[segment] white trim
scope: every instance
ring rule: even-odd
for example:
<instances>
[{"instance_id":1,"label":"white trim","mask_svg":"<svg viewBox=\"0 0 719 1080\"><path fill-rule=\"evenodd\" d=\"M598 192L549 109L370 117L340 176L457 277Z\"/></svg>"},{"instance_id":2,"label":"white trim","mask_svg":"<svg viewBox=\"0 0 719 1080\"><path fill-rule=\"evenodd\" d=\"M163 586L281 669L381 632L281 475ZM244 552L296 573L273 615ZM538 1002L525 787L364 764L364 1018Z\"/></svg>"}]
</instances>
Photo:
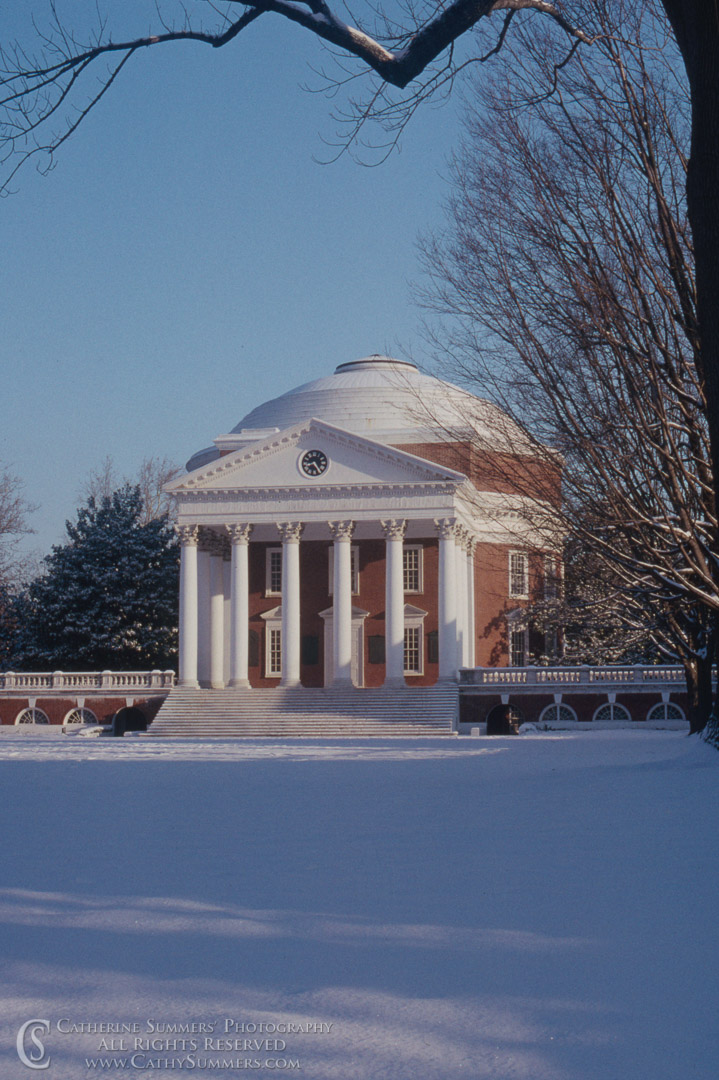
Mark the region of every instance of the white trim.
<instances>
[{"instance_id":1,"label":"white trim","mask_svg":"<svg viewBox=\"0 0 719 1080\"><path fill-rule=\"evenodd\" d=\"M405 638L403 634L403 672L405 676L420 676L425 674L425 654L426 648L425 643L424 622L427 612L410 604L405 604L404 611L404 634L409 630L417 630L419 635L419 669L408 670L404 664L405 646Z\"/></svg>"},{"instance_id":2,"label":"white trim","mask_svg":"<svg viewBox=\"0 0 719 1080\"><path fill-rule=\"evenodd\" d=\"M526 667L529 659L529 632L527 627L522 625L517 625L519 620L508 619L507 623L508 665L510 667L517 668ZM512 638L515 635L522 635L522 663L513 663L512 657L513 653Z\"/></svg>"},{"instance_id":3,"label":"white trim","mask_svg":"<svg viewBox=\"0 0 719 1080\"><path fill-rule=\"evenodd\" d=\"M529 599L529 552L513 549L508 552L508 595L510 598L523 599ZM523 562L523 568L521 572L523 579L523 586L522 591L515 591L513 588L513 579L515 576L512 566L512 562L513 558L521 558Z\"/></svg>"},{"instance_id":4,"label":"white trim","mask_svg":"<svg viewBox=\"0 0 719 1080\"><path fill-rule=\"evenodd\" d=\"M556 555L551 555L545 554L543 561L543 571L544 575L543 592L545 600L555 600L560 598L561 590L561 575L559 571L559 561Z\"/></svg>"},{"instance_id":5,"label":"white trim","mask_svg":"<svg viewBox=\"0 0 719 1080\"><path fill-rule=\"evenodd\" d=\"M265 550L265 596L282 596L282 589L272 589L271 585L272 581L272 555L276 553L279 557L280 567L280 582L282 571L282 546L268 546Z\"/></svg>"},{"instance_id":6,"label":"white trim","mask_svg":"<svg viewBox=\"0 0 719 1080\"><path fill-rule=\"evenodd\" d=\"M681 720L686 722L686 716L683 709L677 703L663 700L662 702L656 703L649 709L646 718L646 722L657 722L655 721L669 722ZM681 715L678 717L667 717L667 708L675 709ZM662 710L662 716L651 716L658 708Z\"/></svg>"},{"instance_id":7,"label":"white trim","mask_svg":"<svg viewBox=\"0 0 719 1080\"><path fill-rule=\"evenodd\" d=\"M45 711L32 705L21 710L16 717L14 724L17 725L26 723L33 724L49 725L50 721ZM32 718L25 721L20 719L29 713ZM45 719L37 719L38 715Z\"/></svg>"},{"instance_id":8,"label":"white trim","mask_svg":"<svg viewBox=\"0 0 719 1080\"><path fill-rule=\"evenodd\" d=\"M570 719L574 722L578 722L578 717L574 709L565 702L555 701L554 703L545 707L540 714L538 721L539 723L546 722L553 722L558 723L562 722L560 712L566 709L571 715ZM561 695L555 695L555 697L561 697Z\"/></svg>"},{"instance_id":9,"label":"white trim","mask_svg":"<svg viewBox=\"0 0 719 1080\"><path fill-rule=\"evenodd\" d=\"M353 686L364 687L364 645L365 641L364 620L369 616L370 612L353 605L351 623L352 645L352 661L351 670ZM323 645L324 677L324 686L331 686L334 675L333 640L334 632L334 606L330 607L318 613L324 622Z\"/></svg>"},{"instance_id":10,"label":"white trim","mask_svg":"<svg viewBox=\"0 0 719 1080\"><path fill-rule=\"evenodd\" d=\"M62 722L63 726L69 724L75 725L90 724L98 724L99 720L94 711L83 706L78 706L68 711ZM81 719L72 721L68 718L77 713L81 714Z\"/></svg>"},{"instance_id":11,"label":"white trim","mask_svg":"<svg viewBox=\"0 0 719 1080\"><path fill-rule=\"evenodd\" d=\"M405 556L411 551L416 551L418 554L418 564L417 568L418 586L416 589L404 588L404 594L422 594L424 591L424 579L423 575L424 569L424 545L421 543L405 543L403 546L403 588L405 584L405 578L407 571L405 564Z\"/></svg>"},{"instance_id":12,"label":"white trim","mask_svg":"<svg viewBox=\"0 0 719 1080\"><path fill-rule=\"evenodd\" d=\"M278 632L280 636L278 640L280 648L280 659L282 654L281 653L282 609L279 604L278 606L260 614L260 618L264 620L265 624L264 641L265 646L264 669L264 674L266 678L281 678L282 674L281 665L281 658L278 671L271 668L272 645L272 633Z\"/></svg>"},{"instance_id":13,"label":"white trim","mask_svg":"<svg viewBox=\"0 0 719 1080\"><path fill-rule=\"evenodd\" d=\"M592 719L592 723L596 720L600 712L605 709L609 709L609 717L599 722L623 722L632 721L633 719L629 710L626 706L616 703L616 701L608 701L597 708L594 713Z\"/></svg>"}]
</instances>

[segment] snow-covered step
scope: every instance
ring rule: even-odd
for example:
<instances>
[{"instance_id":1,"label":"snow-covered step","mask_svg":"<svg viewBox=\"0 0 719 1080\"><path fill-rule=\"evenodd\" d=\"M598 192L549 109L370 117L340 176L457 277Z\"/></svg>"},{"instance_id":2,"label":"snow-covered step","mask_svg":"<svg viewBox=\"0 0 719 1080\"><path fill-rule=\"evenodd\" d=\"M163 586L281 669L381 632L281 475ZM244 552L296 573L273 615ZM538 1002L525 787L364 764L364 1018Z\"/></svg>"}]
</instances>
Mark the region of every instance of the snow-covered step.
<instances>
[{"instance_id":1,"label":"snow-covered step","mask_svg":"<svg viewBox=\"0 0 719 1080\"><path fill-rule=\"evenodd\" d=\"M455 733L458 698L457 687L393 690L281 688L266 690L195 690L179 687L172 690L148 731L148 736L333 737L451 735Z\"/></svg>"}]
</instances>

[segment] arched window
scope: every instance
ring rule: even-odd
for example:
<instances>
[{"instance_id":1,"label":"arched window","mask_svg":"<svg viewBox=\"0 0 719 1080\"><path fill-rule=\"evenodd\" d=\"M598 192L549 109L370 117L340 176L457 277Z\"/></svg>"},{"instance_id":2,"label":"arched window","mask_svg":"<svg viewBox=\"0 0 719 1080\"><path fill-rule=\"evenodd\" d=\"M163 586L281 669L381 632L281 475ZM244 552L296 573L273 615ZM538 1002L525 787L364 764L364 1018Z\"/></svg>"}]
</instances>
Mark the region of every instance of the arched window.
<instances>
[{"instance_id":1,"label":"arched window","mask_svg":"<svg viewBox=\"0 0 719 1080\"><path fill-rule=\"evenodd\" d=\"M41 709L33 707L22 710L18 715L15 721L15 725L26 724L40 724L47 725L50 723L49 718L45 712Z\"/></svg>"},{"instance_id":2,"label":"arched window","mask_svg":"<svg viewBox=\"0 0 719 1080\"><path fill-rule=\"evenodd\" d=\"M572 724L577 721L577 716L574 710L568 705L561 703L555 703L544 708L539 717L539 722L558 722L563 724L567 723Z\"/></svg>"},{"instance_id":3,"label":"arched window","mask_svg":"<svg viewBox=\"0 0 719 1080\"><path fill-rule=\"evenodd\" d=\"M632 718L628 710L622 705L615 703L606 703L598 708L595 712L593 717L593 721L604 722L631 722Z\"/></svg>"},{"instance_id":4,"label":"arched window","mask_svg":"<svg viewBox=\"0 0 719 1080\"><path fill-rule=\"evenodd\" d=\"M686 717L683 711L678 705L668 702L662 702L654 705L650 710L646 718L647 722L658 721L685 721Z\"/></svg>"},{"instance_id":5,"label":"arched window","mask_svg":"<svg viewBox=\"0 0 719 1080\"><path fill-rule=\"evenodd\" d=\"M83 707L79 707L68 712L63 721L63 725L97 724L98 720L96 716L92 710Z\"/></svg>"}]
</instances>

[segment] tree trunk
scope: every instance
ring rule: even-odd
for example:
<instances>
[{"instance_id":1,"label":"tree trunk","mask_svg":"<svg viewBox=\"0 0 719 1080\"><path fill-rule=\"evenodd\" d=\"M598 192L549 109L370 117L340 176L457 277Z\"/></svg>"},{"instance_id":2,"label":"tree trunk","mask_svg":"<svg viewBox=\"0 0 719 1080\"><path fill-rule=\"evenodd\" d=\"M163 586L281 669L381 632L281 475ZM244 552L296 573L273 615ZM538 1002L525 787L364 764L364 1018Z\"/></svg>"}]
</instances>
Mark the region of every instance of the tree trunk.
<instances>
[{"instance_id":1,"label":"tree trunk","mask_svg":"<svg viewBox=\"0 0 719 1080\"><path fill-rule=\"evenodd\" d=\"M712 713L713 697L712 677L713 653L710 651L709 657L701 660L692 659L685 662L685 678L687 686L688 707L687 712L690 725L690 735L703 731L709 722Z\"/></svg>"},{"instance_id":2,"label":"tree trunk","mask_svg":"<svg viewBox=\"0 0 719 1080\"><path fill-rule=\"evenodd\" d=\"M663 0L663 5L673 29L684 60L691 91L692 109L691 147L687 181L687 207L694 245L698 323L701 346L700 371L704 383L714 479L715 511L719 502L719 341L719 7L707 0ZM719 692L707 726L706 739L719 747ZM713 545L715 557L715 574L719 575L719 539L715 535Z\"/></svg>"}]
</instances>

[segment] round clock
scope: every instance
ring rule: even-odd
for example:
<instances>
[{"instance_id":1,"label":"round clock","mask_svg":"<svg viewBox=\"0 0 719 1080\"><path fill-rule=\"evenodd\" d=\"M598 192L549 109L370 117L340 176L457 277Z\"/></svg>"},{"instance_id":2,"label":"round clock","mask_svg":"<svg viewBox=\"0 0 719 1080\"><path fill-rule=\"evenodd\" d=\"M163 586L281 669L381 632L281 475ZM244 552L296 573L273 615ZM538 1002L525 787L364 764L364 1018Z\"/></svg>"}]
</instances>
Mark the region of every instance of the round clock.
<instances>
[{"instance_id":1,"label":"round clock","mask_svg":"<svg viewBox=\"0 0 719 1080\"><path fill-rule=\"evenodd\" d=\"M301 459L300 464L302 470L308 477L317 477L323 474L326 470L328 466L328 459L325 453L320 450L313 449L304 453Z\"/></svg>"}]
</instances>

